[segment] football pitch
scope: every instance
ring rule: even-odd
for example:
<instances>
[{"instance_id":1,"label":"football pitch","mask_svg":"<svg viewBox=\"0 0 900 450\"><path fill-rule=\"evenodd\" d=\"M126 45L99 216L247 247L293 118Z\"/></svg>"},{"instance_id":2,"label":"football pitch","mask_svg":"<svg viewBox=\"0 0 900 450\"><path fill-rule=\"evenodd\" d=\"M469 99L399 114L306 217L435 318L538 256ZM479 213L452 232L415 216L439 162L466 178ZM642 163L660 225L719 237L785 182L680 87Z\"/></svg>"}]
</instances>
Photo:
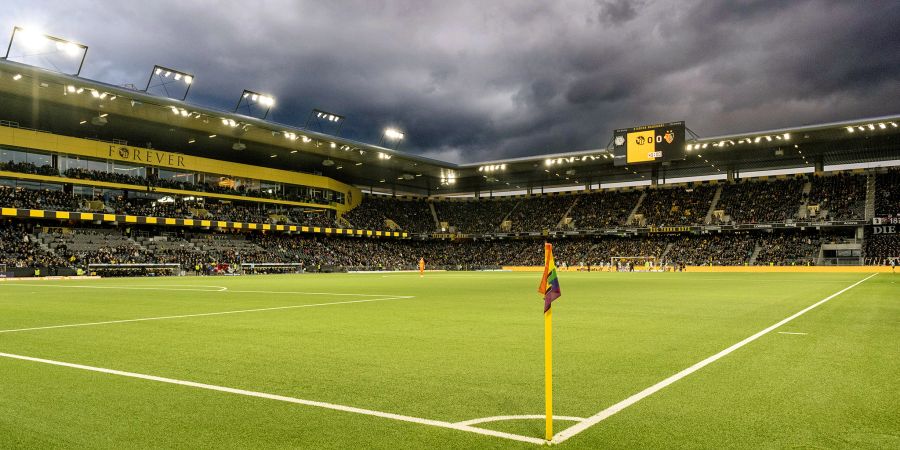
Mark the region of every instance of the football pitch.
<instances>
[{"instance_id":1,"label":"football pitch","mask_svg":"<svg viewBox=\"0 0 900 450\"><path fill-rule=\"evenodd\" d=\"M271 276L163 278L0 282L0 448L30 447L131 448L535 448L543 444L543 302L536 291L540 273L435 273L426 274L314 274ZM555 448L900 448L900 275L765 273L561 273L559 277L563 296L554 304L554 358Z\"/></svg>"}]
</instances>

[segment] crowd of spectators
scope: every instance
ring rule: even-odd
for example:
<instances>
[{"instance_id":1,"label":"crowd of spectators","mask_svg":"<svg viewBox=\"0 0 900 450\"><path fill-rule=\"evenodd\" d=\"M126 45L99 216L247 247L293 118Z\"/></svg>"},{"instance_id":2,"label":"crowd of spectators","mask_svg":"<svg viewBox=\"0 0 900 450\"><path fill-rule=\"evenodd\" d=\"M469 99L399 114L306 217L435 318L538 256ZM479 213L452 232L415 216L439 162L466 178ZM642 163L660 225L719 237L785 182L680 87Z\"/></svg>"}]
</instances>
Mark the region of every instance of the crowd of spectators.
<instances>
[{"instance_id":1,"label":"crowd of spectators","mask_svg":"<svg viewBox=\"0 0 900 450\"><path fill-rule=\"evenodd\" d=\"M709 210L717 187L713 185L699 185L695 186L650 189L637 212L643 215L644 226L652 227L702 225Z\"/></svg>"},{"instance_id":2,"label":"crowd of spectators","mask_svg":"<svg viewBox=\"0 0 900 450\"><path fill-rule=\"evenodd\" d=\"M243 185L235 187L228 187L210 183L197 183L181 181L173 179L162 179L155 175L143 176L96 170L77 168L72 168L65 171L65 176L71 178L145 186L149 188L158 187L200 192L223 194L256 198L287 200L326 205L330 203L320 192L316 195L302 194L297 192L293 193L282 193L274 190L260 189L249 189Z\"/></svg>"},{"instance_id":3,"label":"crowd of spectators","mask_svg":"<svg viewBox=\"0 0 900 450\"><path fill-rule=\"evenodd\" d=\"M107 213L176 218L192 218L256 223L291 224L309 226L334 227L334 217L332 211L320 210L312 210L308 208L250 202L221 201L214 199L186 200L182 197L174 196L167 197L167 201L160 201L154 198L115 196L97 197L80 197L62 190L40 189L41 190L0 186L0 207L68 211L81 211L88 210L87 202L100 202Z\"/></svg>"},{"instance_id":4,"label":"crowd of spectators","mask_svg":"<svg viewBox=\"0 0 900 450\"><path fill-rule=\"evenodd\" d=\"M498 231L503 220L513 209L517 203L517 199L493 198L492 199L457 201L440 201L433 203L440 222L446 222L450 228L462 233L486 233Z\"/></svg>"},{"instance_id":5,"label":"crowd of spectators","mask_svg":"<svg viewBox=\"0 0 900 450\"><path fill-rule=\"evenodd\" d=\"M755 261L755 265L772 265L779 266L802 265L814 265L818 258L821 245L819 236L813 234L784 232L786 233L774 233L759 240L760 250Z\"/></svg>"},{"instance_id":6,"label":"crowd of spectators","mask_svg":"<svg viewBox=\"0 0 900 450\"><path fill-rule=\"evenodd\" d=\"M152 186L148 178L141 176L133 175L122 173L84 169L80 168L71 168L64 171L64 176L71 178L116 183L144 186Z\"/></svg>"},{"instance_id":7,"label":"crowd of spectators","mask_svg":"<svg viewBox=\"0 0 900 450\"><path fill-rule=\"evenodd\" d=\"M44 165L38 166L32 163L26 162L18 162L10 161L8 162L0 162L0 171L6 171L29 174L52 176L59 176L59 171L50 165Z\"/></svg>"},{"instance_id":8,"label":"crowd of spectators","mask_svg":"<svg viewBox=\"0 0 900 450\"><path fill-rule=\"evenodd\" d=\"M510 231L516 232L537 231L556 229L577 197L573 195L541 195L539 196L531 196L521 200L508 217L511 225Z\"/></svg>"},{"instance_id":9,"label":"crowd of spectators","mask_svg":"<svg viewBox=\"0 0 900 450\"><path fill-rule=\"evenodd\" d=\"M667 256L670 259L689 266L704 266L743 265L748 264L756 246L757 238L749 233L733 233L729 234L722 234L695 236L685 236L676 238Z\"/></svg>"},{"instance_id":10,"label":"crowd of spectators","mask_svg":"<svg viewBox=\"0 0 900 450\"><path fill-rule=\"evenodd\" d=\"M402 230L414 233L426 233L435 231L435 222L429 205L425 200L417 199L398 199L381 196L365 196L361 204L343 216L355 229L387 230L386 220L392 220Z\"/></svg>"},{"instance_id":11,"label":"crowd of spectators","mask_svg":"<svg viewBox=\"0 0 900 450\"><path fill-rule=\"evenodd\" d=\"M823 176L814 176L811 181L811 189L808 205L813 206L818 206L819 210L818 216L823 219L840 220L858 220L864 218L866 191L866 176L861 174L840 173L835 175Z\"/></svg>"},{"instance_id":12,"label":"crowd of spectators","mask_svg":"<svg viewBox=\"0 0 900 450\"><path fill-rule=\"evenodd\" d=\"M45 189L37 190L0 186L0 206L12 208L54 210L73 211L78 210L81 203L81 199L61 190L53 190Z\"/></svg>"},{"instance_id":13,"label":"crowd of spectators","mask_svg":"<svg viewBox=\"0 0 900 450\"><path fill-rule=\"evenodd\" d=\"M760 223L781 222L794 218L797 213L802 201L802 193L806 180L801 177L771 181L752 181L742 180L732 184L724 184L716 209L723 210L724 214L717 222L724 223Z\"/></svg>"},{"instance_id":14,"label":"crowd of spectators","mask_svg":"<svg viewBox=\"0 0 900 450\"><path fill-rule=\"evenodd\" d=\"M65 262L57 254L44 250L37 239L26 228L27 224L23 222L10 220L0 220L0 264L5 264L7 269L27 267L57 267L64 266Z\"/></svg>"},{"instance_id":15,"label":"crowd of spectators","mask_svg":"<svg viewBox=\"0 0 900 450\"><path fill-rule=\"evenodd\" d=\"M888 265L892 259L900 266L900 234L871 234L866 237L866 241L864 257L867 264L880 265Z\"/></svg>"},{"instance_id":16,"label":"crowd of spectators","mask_svg":"<svg viewBox=\"0 0 900 450\"><path fill-rule=\"evenodd\" d=\"M876 174L876 187L875 210L877 217L900 217L900 168L893 167L884 173Z\"/></svg>"},{"instance_id":17,"label":"crowd of spectators","mask_svg":"<svg viewBox=\"0 0 900 450\"><path fill-rule=\"evenodd\" d=\"M630 190L628 191L603 191L580 196L577 205L569 212L574 229L598 229L625 226L629 213L634 209L642 192L638 190Z\"/></svg>"},{"instance_id":18,"label":"crowd of spectators","mask_svg":"<svg viewBox=\"0 0 900 450\"><path fill-rule=\"evenodd\" d=\"M233 267L274 264L289 265L288 271L333 269L344 270L379 270L414 269L419 258L425 258L430 268L459 269L495 268L503 266L538 266L543 264L543 239L429 240L407 240L232 232L224 233L178 231L178 237L170 231L160 231L165 237L130 237L130 228L108 229L53 229L51 234L42 233L36 237L28 233L25 221L0 221L0 263L13 267L28 267L32 265L86 268L87 264L177 264L185 271L225 264ZM619 260L641 264L645 261L691 266L708 265L746 265L751 263L754 250L759 248L754 264L768 266L812 265L816 263L822 243L836 241L828 232L740 232L709 235L654 235L635 237L616 237L552 238L557 265L561 267L597 267ZM884 264L900 256L900 235L867 235L864 255L867 264Z\"/></svg>"}]
</instances>

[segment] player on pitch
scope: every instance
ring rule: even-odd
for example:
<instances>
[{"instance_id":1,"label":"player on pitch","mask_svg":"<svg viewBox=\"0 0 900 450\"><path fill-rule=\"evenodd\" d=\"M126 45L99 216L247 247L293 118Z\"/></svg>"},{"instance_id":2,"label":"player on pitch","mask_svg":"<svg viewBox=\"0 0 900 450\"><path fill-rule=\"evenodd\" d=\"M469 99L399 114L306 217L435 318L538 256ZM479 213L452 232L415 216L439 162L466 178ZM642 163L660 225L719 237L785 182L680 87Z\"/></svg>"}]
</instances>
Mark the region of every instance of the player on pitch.
<instances>
[{"instance_id":1,"label":"player on pitch","mask_svg":"<svg viewBox=\"0 0 900 450\"><path fill-rule=\"evenodd\" d=\"M419 269L420 277L424 277L425 263L425 262L424 258L420 258L418 265Z\"/></svg>"}]
</instances>

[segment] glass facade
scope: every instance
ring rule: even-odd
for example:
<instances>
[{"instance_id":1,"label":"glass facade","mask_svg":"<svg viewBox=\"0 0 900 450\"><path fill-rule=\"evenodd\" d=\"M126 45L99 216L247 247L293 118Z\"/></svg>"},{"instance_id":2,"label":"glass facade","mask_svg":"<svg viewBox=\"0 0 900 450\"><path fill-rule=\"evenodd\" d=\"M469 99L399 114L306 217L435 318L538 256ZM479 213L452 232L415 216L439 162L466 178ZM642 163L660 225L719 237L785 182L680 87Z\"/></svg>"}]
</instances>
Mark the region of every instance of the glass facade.
<instances>
[{"instance_id":1,"label":"glass facade","mask_svg":"<svg viewBox=\"0 0 900 450\"><path fill-rule=\"evenodd\" d=\"M336 203L341 204L345 201L343 194L331 190L216 174L180 171L136 165L113 160L98 160L64 154L55 155L33 151L0 147L0 170L49 175L56 175L56 170L63 176L73 176L83 179L93 179L131 184L144 184L139 180L134 180L129 177L134 177L143 179L155 175L159 187L191 189L191 185L196 185L198 191L213 192L262 198L273 198L320 204ZM102 189L76 185L76 193L83 195L98 195ZM95 178L83 172L94 172L110 175ZM29 165L44 169L35 171ZM8 185L9 181L4 179L3 184Z\"/></svg>"}]
</instances>

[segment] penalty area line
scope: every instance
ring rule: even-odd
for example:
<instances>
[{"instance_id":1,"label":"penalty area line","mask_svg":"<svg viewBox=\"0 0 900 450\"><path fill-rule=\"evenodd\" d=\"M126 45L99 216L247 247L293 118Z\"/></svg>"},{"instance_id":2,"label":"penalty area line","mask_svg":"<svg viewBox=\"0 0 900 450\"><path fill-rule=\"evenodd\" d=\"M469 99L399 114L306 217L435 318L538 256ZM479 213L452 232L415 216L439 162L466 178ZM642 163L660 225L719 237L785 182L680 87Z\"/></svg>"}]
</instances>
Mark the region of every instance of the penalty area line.
<instances>
[{"instance_id":1,"label":"penalty area line","mask_svg":"<svg viewBox=\"0 0 900 450\"><path fill-rule=\"evenodd\" d=\"M855 287L877 275L874 273L840 290L784 319L705 359L641 391L560 432L553 437L551 443L556 444L561 443L593 426L615 414L687 376L720 359L791 321Z\"/></svg>"},{"instance_id":2,"label":"penalty area line","mask_svg":"<svg viewBox=\"0 0 900 450\"><path fill-rule=\"evenodd\" d=\"M0 357L30 362L45 364L106 374L207 390L278 401L351 413L373 416L424 425L457 430L529 443L542 445L547 442L542 439L503 432L479 428L467 425L373 410L299 398L189 381L111 369L65 362L7 353L0 353Z\"/></svg>"},{"instance_id":3,"label":"penalty area line","mask_svg":"<svg viewBox=\"0 0 900 450\"><path fill-rule=\"evenodd\" d=\"M294 305L251 309L235 310L214 312L151 317L82 323L23 328L17 329L0 330L0 334L52 329L82 327L126 323L163 320L202 317L247 313L295 309L336 305L363 303L397 300L404 300L414 298L410 296L404 296L400 297L391 297L345 301L325 303Z\"/></svg>"}]
</instances>

